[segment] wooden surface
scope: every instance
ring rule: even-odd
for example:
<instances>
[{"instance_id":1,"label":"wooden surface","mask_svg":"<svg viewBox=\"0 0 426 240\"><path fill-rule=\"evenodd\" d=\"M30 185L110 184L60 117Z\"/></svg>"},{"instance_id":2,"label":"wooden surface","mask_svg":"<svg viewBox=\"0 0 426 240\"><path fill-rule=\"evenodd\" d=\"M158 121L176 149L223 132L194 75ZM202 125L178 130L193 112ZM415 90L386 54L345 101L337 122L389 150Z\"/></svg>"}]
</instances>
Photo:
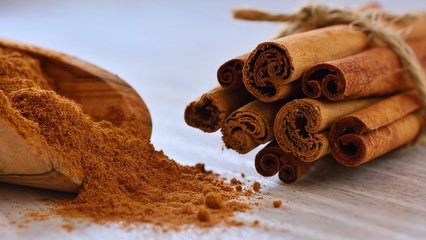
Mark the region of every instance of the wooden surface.
<instances>
[{"instance_id":1,"label":"wooden surface","mask_svg":"<svg viewBox=\"0 0 426 240\"><path fill-rule=\"evenodd\" d=\"M265 193L261 208L236 216L250 223L256 219L261 222L258 228L244 227L201 229L192 228L179 232L154 231L150 226L140 226L130 231L122 229L115 224L105 226L56 218L47 221L22 223L26 209L43 211L43 205L35 199L60 197L71 198L72 195L5 184L0 184L0 233L2 239L244 239L404 239L422 239L426 233L426 143L414 149L397 152L357 168L343 167L330 160L322 162L306 178L294 185L283 185L275 178L263 178L257 175L254 169L254 152L246 155L240 155L223 149L219 133L207 134L186 126L183 119L184 106L205 91L216 85L215 78L217 67L227 60L253 48L259 42L272 36L278 25L232 21L229 11L232 7L249 6L278 11L282 9L293 9L298 3L285 5L287 1L212 1L208 3L196 1L151 1L55 1L51 0L35 1L9 1L0 1L0 25L3 37L31 43L74 55L100 66L128 81L144 99L152 115L153 123L152 139L155 146L182 164L206 163L207 167L227 177L238 176L243 171L251 182L255 179L262 184L261 192ZM421 1L414 2L386 1L390 10L426 9L425 3ZM277 199L283 200L283 207L276 209L272 208L272 201ZM63 226L73 224L76 228L70 233Z\"/></svg>"}]
</instances>

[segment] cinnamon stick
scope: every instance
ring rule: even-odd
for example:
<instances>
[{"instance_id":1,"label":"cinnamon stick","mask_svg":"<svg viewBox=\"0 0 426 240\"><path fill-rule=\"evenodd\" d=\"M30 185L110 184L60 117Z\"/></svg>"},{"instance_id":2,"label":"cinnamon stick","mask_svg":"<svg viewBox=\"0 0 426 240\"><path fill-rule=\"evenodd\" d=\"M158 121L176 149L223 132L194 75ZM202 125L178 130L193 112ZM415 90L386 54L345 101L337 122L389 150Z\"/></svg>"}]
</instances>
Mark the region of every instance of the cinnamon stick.
<instances>
[{"instance_id":1,"label":"cinnamon stick","mask_svg":"<svg viewBox=\"0 0 426 240\"><path fill-rule=\"evenodd\" d=\"M330 61L315 65L304 74L302 80L302 88L306 96L313 98L319 98L322 94L331 100L336 101L366 97L384 95L409 89L413 87L413 84L410 75L404 72L398 57L390 48L381 47L379 48L373 48L352 56ZM422 66L426 69L426 39L408 42L408 43L415 53Z\"/></svg>"},{"instance_id":2,"label":"cinnamon stick","mask_svg":"<svg viewBox=\"0 0 426 240\"><path fill-rule=\"evenodd\" d=\"M314 162L305 162L285 152L280 148L275 140L271 142L258 153L255 158L255 167L258 173L263 176L268 177L273 176L278 173L279 179L283 182L288 184L292 183L296 181L305 173L310 169Z\"/></svg>"},{"instance_id":3,"label":"cinnamon stick","mask_svg":"<svg viewBox=\"0 0 426 240\"><path fill-rule=\"evenodd\" d=\"M246 87L253 95L263 101L274 101L280 99L285 96L287 84L300 78L302 73L317 63L340 58L355 54L363 50L367 47L368 37L358 29L344 25L337 25L295 34L267 42L259 44L249 56L243 70L243 80Z\"/></svg>"},{"instance_id":4,"label":"cinnamon stick","mask_svg":"<svg viewBox=\"0 0 426 240\"><path fill-rule=\"evenodd\" d=\"M274 131L276 140L279 145L285 152L289 153L305 162L310 162L316 160L330 152L327 136L327 131L333 122L341 117L366 106L378 100L376 99L362 99L338 102L320 101L308 98L294 100L284 105L277 114L274 124Z\"/></svg>"},{"instance_id":5,"label":"cinnamon stick","mask_svg":"<svg viewBox=\"0 0 426 240\"><path fill-rule=\"evenodd\" d=\"M426 12L422 11L423 12L417 12L413 14L417 17L416 21L409 25L408 27L403 24L398 24L398 23L394 25L395 29L399 30L403 30L406 32L402 34L405 39L410 40L425 38L426 36L426 30L425 26L426 20Z\"/></svg>"},{"instance_id":6,"label":"cinnamon stick","mask_svg":"<svg viewBox=\"0 0 426 240\"><path fill-rule=\"evenodd\" d=\"M221 87L217 87L202 95L203 96L192 102L186 107L184 115L185 120L188 125L199 129L205 132L214 132L221 128L226 118L237 109L243 106L255 98L244 88L228 89Z\"/></svg>"},{"instance_id":7,"label":"cinnamon stick","mask_svg":"<svg viewBox=\"0 0 426 240\"><path fill-rule=\"evenodd\" d=\"M419 113L413 113L421 107L418 95L413 90L408 92L400 93L377 102L344 117L335 122L330 129L329 136L331 151L335 159L346 166L357 166L373 159L413 140L419 131L422 123Z\"/></svg>"},{"instance_id":8,"label":"cinnamon stick","mask_svg":"<svg viewBox=\"0 0 426 240\"><path fill-rule=\"evenodd\" d=\"M280 171L281 167L281 163L280 158L286 153L277 145L276 141L272 141L256 154L255 159L255 167L257 172L261 175L265 177L270 177L275 175Z\"/></svg>"},{"instance_id":9,"label":"cinnamon stick","mask_svg":"<svg viewBox=\"0 0 426 240\"><path fill-rule=\"evenodd\" d=\"M230 60L226 62L220 66L217 72L217 78L220 85L225 88L240 88L244 87L243 81L242 68L248 57L249 53L248 53L246 54L245 54Z\"/></svg>"},{"instance_id":10,"label":"cinnamon stick","mask_svg":"<svg viewBox=\"0 0 426 240\"><path fill-rule=\"evenodd\" d=\"M258 145L266 143L272 140L274 136L273 128L275 116L279 110L287 101L279 101L271 103L266 103L259 100L255 100L232 113L226 120L221 130L222 134L222 139L226 147L234 150L241 154L247 153L258 146Z\"/></svg>"},{"instance_id":11,"label":"cinnamon stick","mask_svg":"<svg viewBox=\"0 0 426 240\"><path fill-rule=\"evenodd\" d=\"M302 91L306 97L312 98L315 99L319 98L323 96L322 83L321 76L323 72L314 70L315 66L311 68L303 75L302 80ZM310 71L315 71L315 74L314 74Z\"/></svg>"},{"instance_id":12,"label":"cinnamon stick","mask_svg":"<svg viewBox=\"0 0 426 240\"><path fill-rule=\"evenodd\" d=\"M305 96L307 97L316 99L319 98L323 95L322 92L321 82L319 78L319 76L316 75L312 76L308 79L304 76L302 79L302 90ZM373 2L360 6L360 7L354 11L358 11L361 12L370 10L375 9L380 9L381 5L377 3ZM301 75L305 76L306 74Z\"/></svg>"},{"instance_id":13,"label":"cinnamon stick","mask_svg":"<svg viewBox=\"0 0 426 240\"><path fill-rule=\"evenodd\" d=\"M297 181L299 179L312 167L315 162L305 162L295 157L294 157L290 154L284 154L282 158L281 157L282 165L278 174L279 179L283 182L287 184L293 183Z\"/></svg>"}]
</instances>

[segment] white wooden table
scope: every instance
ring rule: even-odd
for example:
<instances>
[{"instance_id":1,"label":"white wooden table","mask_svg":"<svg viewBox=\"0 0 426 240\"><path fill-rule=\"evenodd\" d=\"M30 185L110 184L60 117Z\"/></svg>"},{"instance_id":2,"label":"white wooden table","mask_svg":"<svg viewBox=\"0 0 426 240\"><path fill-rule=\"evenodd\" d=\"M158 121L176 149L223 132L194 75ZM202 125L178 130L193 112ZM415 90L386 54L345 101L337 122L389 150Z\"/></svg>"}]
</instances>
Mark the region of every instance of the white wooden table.
<instances>
[{"instance_id":1,"label":"white wooden table","mask_svg":"<svg viewBox=\"0 0 426 240\"><path fill-rule=\"evenodd\" d=\"M293 185L283 185L275 178L263 178L257 175L253 166L254 153L246 155L239 155L223 149L219 133L207 134L186 126L183 119L183 111L186 104L216 84L215 77L217 67L226 60L254 48L257 43L272 37L277 25L262 23L249 23L231 20L230 8L244 6L259 7L263 9L291 11L301 2L275 1L188 1L82 1L16 1L0 1L0 36L35 44L71 54L94 63L117 74L130 83L142 96L150 108L154 122L153 143L159 149L163 149L170 157L183 164L205 163L207 167L228 177L237 176L243 171L248 179L262 182L262 193L269 193L262 201L262 207L236 217L249 222L260 220L260 227L237 227L225 228L220 226L209 229L192 228L179 232L169 232L153 231L150 226L141 226L131 231L124 230L115 224L101 226L87 222L79 223L59 218L38 222L24 222L23 227L10 222L21 223L27 209L43 211L43 205L35 199L73 196L53 192L4 184L0 184L0 239L242 239L264 239L269 238L288 239L340 239L344 238L363 239L417 239L426 236L426 144L412 150L394 153L357 168L345 168L331 161L322 162L302 181ZM411 10L426 9L426 3L422 1L410 2L386 1L388 10ZM276 199L283 199L283 207L274 210L271 203ZM69 224L75 225L74 231L68 232L62 226ZM361 4L342 1L352 6Z\"/></svg>"}]
</instances>

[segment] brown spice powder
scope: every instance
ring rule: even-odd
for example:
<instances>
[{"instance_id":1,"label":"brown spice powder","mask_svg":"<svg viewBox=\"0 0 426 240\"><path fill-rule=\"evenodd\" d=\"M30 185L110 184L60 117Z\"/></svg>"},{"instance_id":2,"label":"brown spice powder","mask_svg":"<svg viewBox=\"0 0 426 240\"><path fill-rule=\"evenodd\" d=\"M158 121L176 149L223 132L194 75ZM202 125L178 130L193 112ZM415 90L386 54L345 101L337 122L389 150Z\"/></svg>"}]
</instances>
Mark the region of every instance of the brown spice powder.
<instances>
[{"instance_id":1,"label":"brown spice powder","mask_svg":"<svg viewBox=\"0 0 426 240\"><path fill-rule=\"evenodd\" d=\"M235 178L232 178L230 181L231 184L234 185L238 185L243 183Z\"/></svg>"},{"instance_id":2,"label":"brown spice powder","mask_svg":"<svg viewBox=\"0 0 426 240\"><path fill-rule=\"evenodd\" d=\"M65 217L90 219L99 223L114 221L129 223L137 222L176 227L185 224L195 224L201 226L210 226L222 222L232 222L231 218L236 211L244 211L250 207L238 200L242 194L209 171L205 171L204 165L183 166L170 159L161 151L156 151L148 140L138 138L106 121L96 122L83 112L79 106L69 99L59 96L52 88L53 84L43 73L37 60L20 53L2 50L0 56L0 95L4 96L2 106L9 111L18 111L25 120L20 122L20 129L31 129L39 134L42 141L46 141L50 148L45 150L57 152L62 157L53 164L69 167L70 174L84 176L81 188L74 200L57 200L52 212Z\"/></svg>"},{"instance_id":3,"label":"brown spice powder","mask_svg":"<svg viewBox=\"0 0 426 240\"><path fill-rule=\"evenodd\" d=\"M261 187L260 183L255 181L252 185L252 187L255 192L259 192Z\"/></svg>"},{"instance_id":4,"label":"brown spice powder","mask_svg":"<svg viewBox=\"0 0 426 240\"><path fill-rule=\"evenodd\" d=\"M282 201L280 200L276 200L274 201L273 202L273 206L274 208L278 208L281 207L282 203Z\"/></svg>"},{"instance_id":5,"label":"brown spice powder","mask_svg":"<svg viewBox=\"0 0 426 240\"><path fill-rule=\"evenodd\" d=\"M205 205L210 208L215 209L220 209L224 207L224 204L221 195L213 192L209 192L205 197Z\"/></svg>"}]
</instances>

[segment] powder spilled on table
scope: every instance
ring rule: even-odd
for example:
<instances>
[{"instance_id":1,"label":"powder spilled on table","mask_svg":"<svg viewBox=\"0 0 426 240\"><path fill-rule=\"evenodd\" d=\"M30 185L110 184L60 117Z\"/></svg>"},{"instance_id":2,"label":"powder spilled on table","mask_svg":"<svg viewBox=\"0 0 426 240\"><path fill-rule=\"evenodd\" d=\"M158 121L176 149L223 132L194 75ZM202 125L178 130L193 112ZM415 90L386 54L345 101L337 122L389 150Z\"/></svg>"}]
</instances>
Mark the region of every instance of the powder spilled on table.
<instances>
[{"instance_id":1,"label":"powder spilled on table","mask_svg":"<svg viewBox=\"0 0 426 240\"><path fill-rule=\"evenodd\" d=\"M72 174L84 176L81 189L73 200L57 200L49 212L65 217L87 219L100 223L117 222L130 223L149 223L177 228L184 225L212 226L219 223L238 225L232 218L235 212L250 209L249 205L241 201L242 193L238 191L211 172L205 170L203 165L183 166L170 159L161 151L156 151L147 139L142 139L106 121L95 122L74 102L57 94L51 80L43 73L38 61L21 53L2 50L1 54L0 98L4 103L2 108L7 108L8 114L18 114L21 119L19 129L33 129L40 137L40 141L46 141L49 147L46 151L54 151L60 158L57 164L67 165Z\"/></svg>"}]
</instances>

